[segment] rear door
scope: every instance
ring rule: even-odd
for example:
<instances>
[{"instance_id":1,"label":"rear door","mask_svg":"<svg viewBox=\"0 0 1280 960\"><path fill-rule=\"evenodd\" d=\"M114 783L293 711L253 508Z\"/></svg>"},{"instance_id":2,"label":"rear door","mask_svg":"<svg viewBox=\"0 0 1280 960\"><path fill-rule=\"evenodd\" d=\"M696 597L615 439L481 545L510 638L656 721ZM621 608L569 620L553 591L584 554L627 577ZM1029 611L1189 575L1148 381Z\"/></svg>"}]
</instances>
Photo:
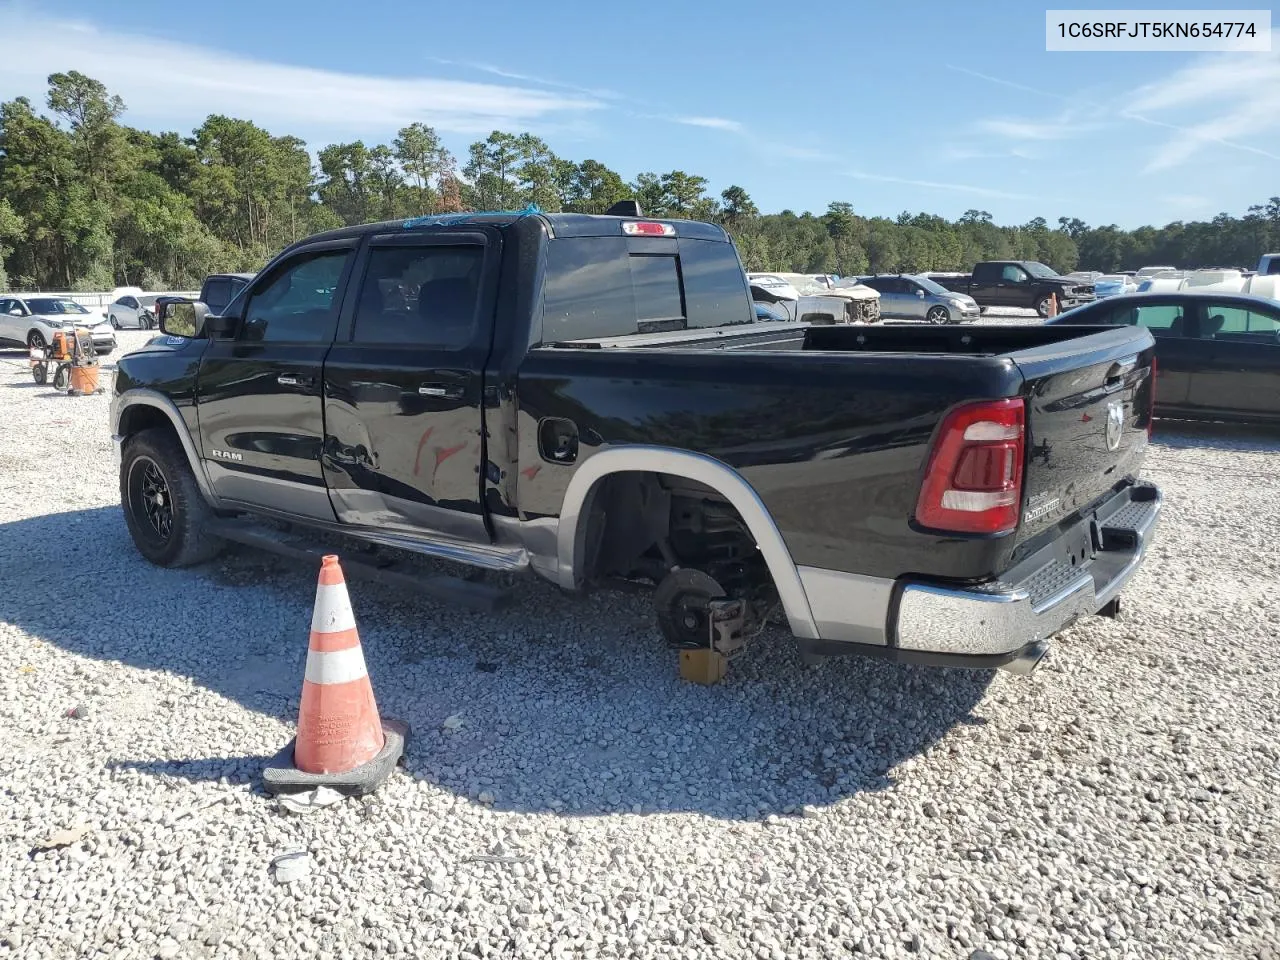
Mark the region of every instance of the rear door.
<instances>
[{"instance_id":1,"label":"rear door","mask_svg":"<svg viewBox=\"0 0 1280 960\"><path fill-rule=\"evenodd\" d=\"M1280 308L1203 298L1195 301L1198 308L1195 329L1196 364L1190 378L1189 406L1201 416L1221 416L1225 418L1280 418Z\"/></svg>"},{"instance_id":2,"label":"rear door","mask_svg":"<svg viewBox=\"0 0 1280 960\"><path fill-rule=\"evenodd\" d=\"M345 289L359 239L353 238L308 245L296 251L257 278L235 312L237 321L234 337L214 339L202 356L197 387L197 408L203 455L217 496L304 517L333 521L334 515L325 486L320 457L323 443L322 368L333 340Z\"/></svg>"},{"instance_id":3,"label":"rear door","mask_svg":"<svg viewBox=\"0 0 1280 960\"><path fill-rule=\"evenodd\" d=\"M1006 304L1008 299L1007 284L1004 278L1004 265L997 263L979 263L975 267L970 287L970 294L983 305L1002 306Z\"/></svg>"},{"instance_id":4,"label":"rear door","mask_svg":"<svg viewBox=\"0 0 1280 960\"><path fill-rule=\"evenodd\" d=\"M0 298L0 339L22 342L23 338L22 333L19 329L22 309L16 300L4 298Z\"/></svg>"},{"instance_id":5,"label":"rear door","mask_svg":"<svg viewBox=\"0 0 1280 960\"><path fill-rule=\"evenodd\" d=\"M352 296L324 370L325 443L323 465L333 507L340 522L483 542L489 541L481 499L483 369L490 349L501 237L495 229L473 228L376 235L360 258Z\"/></svg>"},{"instance_id":6,"label":"rear door","mask_svg":"<svg viewBox=\"0 0 1280 960\"><path fill-rule=\"evenodd\" d=\"M1020 541L1032 537L1095 502L1122 480L1137 473L1147 444L1153 349L1131 333L1115 330L1012 354L1027 381L1022 392L1027 399L1027 458L1024 488L1023 520L1017 535Z\"/></svg>"}]
</instances>

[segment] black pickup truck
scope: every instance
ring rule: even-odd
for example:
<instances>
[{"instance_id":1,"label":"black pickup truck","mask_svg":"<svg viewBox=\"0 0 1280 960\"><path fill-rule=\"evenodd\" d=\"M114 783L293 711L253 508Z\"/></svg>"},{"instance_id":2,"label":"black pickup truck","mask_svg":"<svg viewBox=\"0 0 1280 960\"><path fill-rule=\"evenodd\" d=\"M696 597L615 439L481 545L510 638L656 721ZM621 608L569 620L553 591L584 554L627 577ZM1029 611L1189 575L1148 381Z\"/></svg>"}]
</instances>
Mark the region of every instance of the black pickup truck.
<instances>
[{"instance_id":1,"label":"black pickup truck","mask_svg":"<svg viewBox=\"0 0 1280 960\"><path fill-rule=\"evenodd\" d=\"M1094 285L1078 282L1061 276L1045 264L1034 261L988 261L976 264L971 274L930 273L928 277L947 289L971 296L982 307L1017 307L1036 310L1041 317L1049 317L1051 297L1056 294L1059 311L1091 301L1095 298Z\"/></svg>"},{"instance_id":2,"label":"black pickup truck","mask_svg":"<svg viewBox=\"0 0 1280 960\"><path fill-rule=\"evenodd\" d=\"M779 609L806 656L857 652L922 663L1029 670L1046 650L1048 638L1080 616L1117 611L1119 592L1140 564L1162 501L1157 488L1138 479L1150 426L1153 340L1146 329L1056 326L911 329L757 322L737 251L720 227L692 221L643 219L635 209L630 216L522 213L444 215L346 228L311 237L286 249L219 315L181 326L168 317L164 335L119 361L111 413L125 520L139 552L161 566L191 565L279 523L321 538L347 537L396 554L408 551L495 571L532 572L571 592L618 581L654 587L659 625L672 646L706 646L728 604L746 629Z\"/></svg>"}]
</instances>

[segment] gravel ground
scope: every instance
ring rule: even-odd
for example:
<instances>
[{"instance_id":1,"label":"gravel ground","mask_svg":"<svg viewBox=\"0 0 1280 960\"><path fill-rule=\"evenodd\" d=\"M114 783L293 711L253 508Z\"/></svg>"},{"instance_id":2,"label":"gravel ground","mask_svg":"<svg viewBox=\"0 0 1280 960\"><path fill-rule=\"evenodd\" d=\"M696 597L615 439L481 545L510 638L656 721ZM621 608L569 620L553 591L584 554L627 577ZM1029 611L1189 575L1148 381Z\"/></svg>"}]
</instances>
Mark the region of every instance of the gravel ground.
<instances>
[{"instance_id":1,"label":"gravel ground","mask_svg":"<svg viewBox=\"0 0 1280 960\"><path fill-rule=\"evenodd\" d=\"M978 947L998 958L1277 958L1280 873L1276 580L1280 573L1280 440L1160 428L1146 471L1165 487L1169 506L1154 551L1127 595L1123 621L1092 619L1069 630L1034 677L914 668L852 658L803 669L784 635L767 633L725 683L710 690L680 683L643 598L606 594L576 602L538 584L520 585L512 613L486 618L355 581L350 588L381 710L414 726L406 767L374 796L304 816L284 812L256 786L259 769L292 736L316 572L243 551L190 571L150 568L128 542L110 464L106 397L67 398L32 383L20 352L0 352L0 913L0 957L589 957L969 957ZM271 869L272 858L298 850L297 879Z\"/></svg>"}]
</instances>

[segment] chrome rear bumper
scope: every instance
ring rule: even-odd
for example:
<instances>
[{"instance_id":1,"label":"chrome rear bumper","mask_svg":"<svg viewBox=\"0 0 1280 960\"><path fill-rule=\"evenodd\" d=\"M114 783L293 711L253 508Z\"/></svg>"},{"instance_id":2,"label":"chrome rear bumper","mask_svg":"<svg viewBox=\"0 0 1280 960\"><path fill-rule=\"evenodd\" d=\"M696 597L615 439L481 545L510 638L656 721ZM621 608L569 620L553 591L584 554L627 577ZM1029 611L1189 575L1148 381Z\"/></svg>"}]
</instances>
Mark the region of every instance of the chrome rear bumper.
<instances>
[{"instance_id":1,"label":"chrome rear bumper","mask_svg":"<svg viewBox=\"0 0 1280 960\"><path fill-rule=\"evenodd\" d=\"M895 625L896 646L904 650L1016 661L1034 645L1051 637L1081 617L1094 614L1113 601L1140 566L1163 504L1160 492L1154 485L1140 484L1129 487L1098 509L1095 550L1089 560L1070 562L1060 555L1032 559L1031 569L1015 579L962 588L908 582L901 590Z\"/></svg>"}]
</instances>

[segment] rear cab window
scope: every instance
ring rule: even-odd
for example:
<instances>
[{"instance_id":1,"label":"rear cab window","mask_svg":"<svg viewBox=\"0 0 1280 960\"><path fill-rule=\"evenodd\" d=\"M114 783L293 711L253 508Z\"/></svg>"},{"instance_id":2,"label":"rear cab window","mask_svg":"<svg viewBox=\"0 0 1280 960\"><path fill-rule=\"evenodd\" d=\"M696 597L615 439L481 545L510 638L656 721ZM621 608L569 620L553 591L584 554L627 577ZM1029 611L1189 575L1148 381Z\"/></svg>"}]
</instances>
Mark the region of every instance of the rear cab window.
<instances>
[{"instance_id":1,"label":"rear cab window","mask_svg":"<svg viewBox=\"0 0 1280 960\"><path fill-rule=\"evenodd\" d=\"M687 238L676 240L640 240L624 237L571 237L549 242L543 300L543 343L606 339L662 331L716 328L756 322L746 277L734 247L728 242Z\"/></svg>"}]
</instances>

